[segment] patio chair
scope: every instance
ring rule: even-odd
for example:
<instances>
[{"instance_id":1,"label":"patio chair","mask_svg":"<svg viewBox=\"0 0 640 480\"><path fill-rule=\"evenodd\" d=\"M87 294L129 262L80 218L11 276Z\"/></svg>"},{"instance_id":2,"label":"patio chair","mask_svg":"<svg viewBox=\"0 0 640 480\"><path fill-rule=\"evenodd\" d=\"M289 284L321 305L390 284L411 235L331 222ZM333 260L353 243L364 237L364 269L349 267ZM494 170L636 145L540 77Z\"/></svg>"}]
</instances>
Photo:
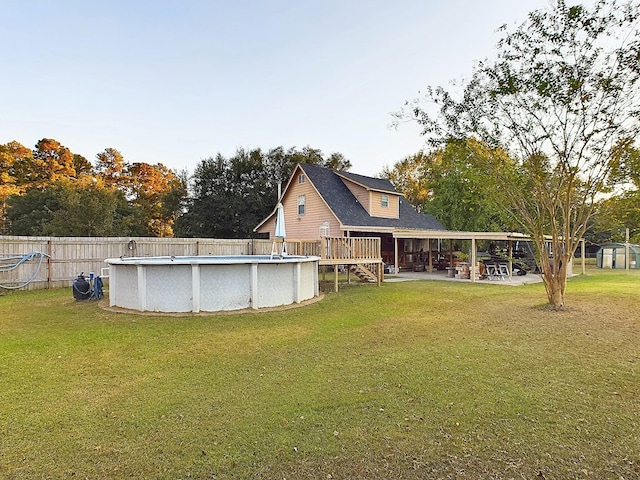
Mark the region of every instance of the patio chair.
<instances>
[{"instance_id":1,"label":"patio chair","mask_svg":"<svg viewBox=\"0 0 640 480\"><path fill-rule=\"evenodd\" d=\"M498 275L500 276L501 280L505 280L508 278L509 281L512 281L511 275L507 263L501 263L497 265L498 271Z\"/></svg>"},{"instance_id":2,"label":"patio chair","mask_svg":"<svg viewBox=\"0 0 640 480\"><path fill-rule=\"evenodd\" d=\"M496 264L490 263L485 263L485 272L489 280L494 280L494 279L498 274L498 267Z\"/></svg>"}]
</instances>

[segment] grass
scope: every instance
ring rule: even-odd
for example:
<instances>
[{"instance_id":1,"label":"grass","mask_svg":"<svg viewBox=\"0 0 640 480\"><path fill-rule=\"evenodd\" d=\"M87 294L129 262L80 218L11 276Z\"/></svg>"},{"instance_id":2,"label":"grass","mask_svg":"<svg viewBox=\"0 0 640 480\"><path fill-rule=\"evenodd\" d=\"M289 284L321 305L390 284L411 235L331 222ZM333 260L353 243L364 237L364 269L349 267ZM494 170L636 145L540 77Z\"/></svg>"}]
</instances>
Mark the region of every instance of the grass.
<instances>
[{"instance_id":1,"label":"grass","mask_svg":"<svg viewBox=\"0 0 640 480\"><path fill-rule=\"evenodd\" d=\"M555 312L545 308L542 284L514 287L433 282L413 282L345 287L318 303L294 310L226 316L168 317L119 314L101 309L96 303L76 303L68 290L21 292L0 296L0 478L143 478L388 479L459 478L640 479L640 275L590 270L590 275L569 280L566 311Z\"/></svg>"}]
</instances>

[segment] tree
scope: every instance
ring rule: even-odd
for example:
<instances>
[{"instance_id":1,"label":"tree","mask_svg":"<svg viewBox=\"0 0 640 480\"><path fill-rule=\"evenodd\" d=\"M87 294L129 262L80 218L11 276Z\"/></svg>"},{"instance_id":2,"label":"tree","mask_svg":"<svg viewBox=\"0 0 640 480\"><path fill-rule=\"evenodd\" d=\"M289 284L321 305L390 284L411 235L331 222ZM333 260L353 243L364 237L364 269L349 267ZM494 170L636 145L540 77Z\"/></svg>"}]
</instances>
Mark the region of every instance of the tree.
<instances>
[{"instance_id":1,"label":"tree","mask_svg":"<svg viewBox=\"0 0 640 480\"><path fill-rule=\"evenodd\" d=\"M77 179L78 178L84 175L91 175L95 172L93 166L90 161L81 155L77 154L73 154L73 164Z\"/></svg>"},{"instance_id":2,"label":"tree","mask_svg":"<svg viewBox=\"0 0 640 480\"><path fill-rule=\"evenodd\" d=\"M626 228L630 229L630 240L635 243L640 242L640 149L635 148L633 139L624 139L614 147L615 162L613 177L618 184L622 184L626 188L619 188L613 196L603 199L600 203L597 215L594 222L594 234L600 239L600 243L612 241L622 242L626 240Z\"/></svg>"},{"instance_id":3,"label":"tree","mask_svg":"<svg viewBox=\"0 0 640 480\"><path fill-rule=\"evenodd\" d=\"M188 236L201 236L223 238L245 238L253 235L253 228L276 202L275 181L266 175L262 152L258 149L250 151L239 149L234 156L228 159L219 154L215 157L206 159L200 162L193 175L192 188L193 195L186 214L178 221L176 229L179 235Z\"/></svg>"},{"instance_id":4,"label":"tree","mask_svg":"<svg viewBox=\"0 0 640 480\"><path fill-rule=\"evenodd\" d=\"M563 0L559 0L552 8L531 12L527 21L510 33L506 31L497 48L497 59L480 62L475 68L470 80L463 83L460 100L441 87L427 89L427 98L435 102L439 110L435 115L427 111L418 100L407 104L408 110L398 113L399 118L411 117L422 125L424 134L434 141L475 136L491 145L503 145L518 162L515 168L496 172L502 188L504 206L531 236L536 245L548 300L552 307L563 308L567 267L595 211L598 195L607 191L615 161L614 146L624 138L637 138L640 130L639 116L640 34L636 23L639 17L639 3L618 4L613 0L598 0L591 11L582 6L567 6Z\"/></svg>"},{"instance_id":5,"label":"tree","mask_svg":"<svg viewBox=\"0 0 640 480\"><path fill-rule=\"evenodd\" d=\"M500 231L512 228L497 205L497 194L499 189L494 172L512 161L502 149L493 149L475 139L466 139L461 141L451 140L443 147L436 150L429 154L422 152L396 163L392 169L386 169L384 174L405 197L412 204L420 211L431 214L449 229L468 231Z\"/></svg>"},{"instance_id":6,"label":"tree","mask_svg":"<svg viewBox=\"0 0 640 480\"><path fill-rule=\"evenodd\" d=\"M33 157L36 167L36 177L32 180L41 185L67 177L75 177L76 173L74 163L74 156L70 150L62 145L57 140L45 138L37 142L35 149L33 151Z\"/></svg>"},{"instance_id":7,"label":"tree","mask_svg":"<svg viewBox=\"0 0 640 480\"><path fill-rule=\"evenodd\" d=\"M333 170L340 170L345 171L350 169L352 165L350 161L344 157L344 155L338 152L333 152L324 162L324 166Z\"/></svg>"},{"instance_id":8,"label":"tree","mask_svg":"<svg viewBox=\"0 0 640 480\"><path fill-rule=\"evenodd\" d=\"M186 196L186 185L172 170L161 164L152 165L143 162L128 164L124 178L126 185L124 189L132 205L140 209L144 224L147 229L146 235L164 237L173 236L173 224L181 209L180 199Z\"/></svg>"},{"instance_id":9,"label":"tree","mask_svg":"<svg viewBox=\"0 0 640 480\"><path fill-rule=\"evenodd\" d=\"M6 213L7 205L7 197L20 193L22 189L17 172L17 168L24 157L31 157L31 151L14 140L4 145L0 145L0 234L7 234L8 228Z\"/></svg>"},{"instance_id":10,"label":"tree","mask_svg":"<svg viewBox=\"0 0 640 480\"><path fill-rule=\"evenodd\" d=\"M413 205L421 213L432 195L431 186L432 167L436 157L421 151L395 163L392 168L384 167L380 175L381 177L389 179L397 190L403 194L409 203Z\"/></svg>"},{"instance_id":11,"label":"tree","mask_svg":"<svg viewBox=\"0 0 640 480\"><path fill-rule=\"evenodd\" d=\"M11 193L18 193L24 189L24 187L30 183L30 179L33 175L33 158L32 151L26 147L15 141L11 141L5 145L0 146L0 158L2 158L1 174L3 177L4 185L11 185L17 188L18 191Z\"/></svg>"},{"instance_id":12,"label":"tree","mask_svg":"<svg viewBox=\"0 0 640 480\"><path fill-rule=\"evenodd\" d=\"M174 172L162 164L153 165L145 162L127 163L119 151L110 147L96 155L96 165L95 169L100 179L109 187L122 191L132 206L136 207L141 215L140 235L158 236L163 237L173 235L173 225L176 219L181 212L183 201L187 194L186 189L186 180L181 178Z\"/></svg>"},{"instance_id":13,"label":"tree","mask_svg":"<svg viewBox=\"0 0 640 480\"><path fill-rule=\"evenodd\" d=\"M109 147L96 155L96 163L95 170L107 186L116 187L122 186L122 182L121 178L126 170L126 165L122 154L116 149Z\"/></svg>"},{"instance_id":14,"label":"tree","mask_svg":"<svg viewBox=\"0 0 640 480\"><path fill-rule=\"evenodd\" d=\"M43 188L32 187L22 195L15 195L9 198L8 216L11 223L11 233L15 235L91 236L109 236L138 235L137 230L140 220L135 209L129 206L122 192L106 187L99 182L88 180L83 183L72 182L67 179L62 179Z\"/></svg>"}]
</instances>

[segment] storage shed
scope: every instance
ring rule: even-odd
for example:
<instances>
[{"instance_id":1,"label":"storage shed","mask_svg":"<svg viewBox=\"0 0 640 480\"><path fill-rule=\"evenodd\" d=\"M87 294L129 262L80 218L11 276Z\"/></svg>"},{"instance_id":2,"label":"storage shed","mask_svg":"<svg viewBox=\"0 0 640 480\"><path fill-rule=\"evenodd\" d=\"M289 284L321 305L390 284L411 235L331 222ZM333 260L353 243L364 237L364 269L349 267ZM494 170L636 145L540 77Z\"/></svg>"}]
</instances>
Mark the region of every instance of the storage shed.
<instances>
[{"instance_id":1,"label":"storage shed","mask_svg":"<svg viewBox=\"0 0 640 480\"><path fill-rule=\"evenodd\" d=\"M626 269L626 243L609 243L601 246L596 255L596 266L600 268ZM629 268L633 269L640 268L640 245L636 244L629 244L629 255L630 259Z\"/></svg>"}]
</instances>

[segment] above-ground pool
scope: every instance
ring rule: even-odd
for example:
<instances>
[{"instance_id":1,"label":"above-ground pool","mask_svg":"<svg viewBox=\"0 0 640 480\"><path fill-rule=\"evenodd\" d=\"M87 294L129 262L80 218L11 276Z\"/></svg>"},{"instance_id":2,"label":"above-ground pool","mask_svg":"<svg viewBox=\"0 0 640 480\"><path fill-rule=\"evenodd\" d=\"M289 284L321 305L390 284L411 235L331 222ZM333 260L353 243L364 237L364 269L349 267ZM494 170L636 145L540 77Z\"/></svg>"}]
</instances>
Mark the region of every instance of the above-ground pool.
<instances>
[{"instance_id":1,"label":"above-ground pool","mask_svg":"<svg viewBox=\"0 0 640 480\"><path fill-rule=\"evenodd\" d=\"M104 260L109 264L109 296L110 306L142 311L171 312L211 312L237 310L249 308L256 309L289 305L311 299L319 295L318 278L319 257L287 256L255 256L142 257L114 258Z\"/></svg>"}]
</instances>

